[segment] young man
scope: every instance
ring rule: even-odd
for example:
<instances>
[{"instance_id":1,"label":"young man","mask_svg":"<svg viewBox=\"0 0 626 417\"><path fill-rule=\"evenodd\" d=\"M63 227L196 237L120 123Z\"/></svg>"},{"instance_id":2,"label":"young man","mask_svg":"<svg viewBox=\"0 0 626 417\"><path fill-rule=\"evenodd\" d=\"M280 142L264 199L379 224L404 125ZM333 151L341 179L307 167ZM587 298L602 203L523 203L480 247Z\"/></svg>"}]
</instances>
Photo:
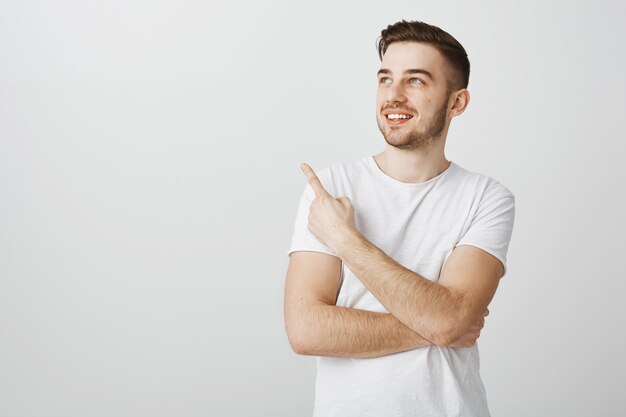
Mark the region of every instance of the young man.
<instances>
[{"instance_id":1,"label":"young man","mask_svg":"<svg viewBox=\"0 0 626 417\"><path fill-rule=\"evenodd\" d=\"M514 194L490 176L471 172L445 158L444 147L451 118L463 113L469 102L469 61L462 45L445 31L426 23L400 21L382 31L379 43L380 64L376 109L378 125L387 144L380 154L323 168L316 175L306 163L300 166L308 179L296 218L285 288L285 323L290 344L297 354L318 356L314 417L489 416L484 387L479 374L478 337L500 279L506 272L506 257L514 221Z\"/></svg>"}]
</instances>

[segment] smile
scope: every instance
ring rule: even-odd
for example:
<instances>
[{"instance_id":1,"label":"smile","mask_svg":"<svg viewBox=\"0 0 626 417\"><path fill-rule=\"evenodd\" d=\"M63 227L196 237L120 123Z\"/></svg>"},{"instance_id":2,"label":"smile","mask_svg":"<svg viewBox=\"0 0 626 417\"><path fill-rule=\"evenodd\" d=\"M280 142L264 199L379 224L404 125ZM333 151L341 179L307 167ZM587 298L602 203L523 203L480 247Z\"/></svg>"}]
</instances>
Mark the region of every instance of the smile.
<instances>
[{"instance_id":1,"label":"smile","mask_svg":"<svg viewBox=\"0 0 626 417\"><path fill-rule=\"evenodd\" d=\"M400 119L410 119L414 116L403 114L387 114L386 117L391 120Z\"/></svg>"}]
</instances>

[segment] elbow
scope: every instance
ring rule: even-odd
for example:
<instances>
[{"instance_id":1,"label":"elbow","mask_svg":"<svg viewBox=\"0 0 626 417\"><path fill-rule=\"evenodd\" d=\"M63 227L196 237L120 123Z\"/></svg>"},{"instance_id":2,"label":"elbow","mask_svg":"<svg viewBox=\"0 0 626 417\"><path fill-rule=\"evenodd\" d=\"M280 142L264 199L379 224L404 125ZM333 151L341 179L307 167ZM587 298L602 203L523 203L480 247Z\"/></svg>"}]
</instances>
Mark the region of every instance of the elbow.
<instances>
[{"instance_id":1,"label":"elbow","mask_svg":"<svg viewBox=\"0 0 626 417\"><path fill-rule=\"evenodd\" d=\"M447 310L446 314L441 315L437 321L437 327L433 329L432 335L434 344L440 347L450 347L452 344L456 346L460 339L463 338L462 344L468 343L467 336L476 320L472 318L471 311L464 301L461 296L454 304L455 308L451 308Z\"/></svg>"},{"instance_id":2,"label":"elbow","mask_svg":"<svg viewBox=\"0 0 626 417\"><path fill-rule=\"evenodd\" d=\"M288 337L291 348L293 352L299 355L311 355L309 347L306 342L303 338L292 336Z\"/></svg>"},{"instance_id":3,"label":"elbow","mask_svg":"<svg viewBox=\"0 0 626 417\"><path fill-rule=\"evenodd\" d=\"M293 352L299 355L310 356L316 356L320 355L320 354L316 347L305 338L297 338L299 339L294 338L289 340L291 348Z\"/></svg>"},{"instance_id":4,"label":"elbow","mask_svg":"<svg viewBox=\"0 0 626 417\"><path fill-rule=\"evenodd\" d=\"M291 348L293 352L299 355L314 355L314 349L311 343L311 337L307 333L303 326L295 325L288 326L286 327L288 339Z\"/></svg>"},{"instance_id":5,"label":"elbow","mask_svg":"<svg viewBox=\"0 0 626 417\"><path fill-rule=\"evenodd\" d=\"M431 332L429 340L435 345L439 347L449 347L459 340L463 336L467 333L468 326L464 326L462 320L455 320L448 323L442 324Z\"/></svg>"},{"instance_id":6,"label":"elbow","mask_svg":"<svg viewBox=\"0 0 626 417\"><path fill-rule=\"evenodd\" d=\"M430 342L432 345L440 347L445 347L452 343L455 339L454 336L455 330L451 324L454 320L443 320L442 316L434 317L430 320L414 320L413 322L403 323L411 330Z\"/></svg>"},{"instance_id":7,"label":"elbow","mask_svg":"<svg viewBox=\"0 0 626 417\"><path fill-rule=\"evenodd\" d=\"M425 339L431 342L431 344L440 347L446 347L454 341L453 335L449 331L445 330L441 327L437 328L425 328L422 326L416 326L406 325L413 331L418 334Z\"/></svg>"},{"instance_id":8,"label":"elbow","mask_svg":"<svg viewBox=\"0 0 626 417\"><path fill-rule=\"evenodd\" d=\"M433 335L432 340L433 344L439 347L449 347L452 343L458 339L450 333L440 333L442 334Z\"/></svg>"},{"instance_id":9,"label":"elbow","mask_svg":"<svg viewBox=\"0 0 626 417\"><path fill-rule=\"evenodd\" d=\"M428 335L423 337L430 341L434 345L440 347L446 347L451 344L453 340L452 336L449 332L442 329L433 329Z\"/></svg>"},{"instance_id":10,"label":"elbow","mask_svg":"<svg viewBox=\"0 0 626 417\"><path fill-rule=\"evenodd\" d=\"M434 334L432 340L435 345L439 347L450 347L453 345L459 348L459 343L465 347L470 347L469 343L472 338L468 336L471 329L471 326L464 321L458 320L445 327L440 331Z\"/></svg>"},{"instance_id":11,"label":"elbow","mask_svg":"<svg viewBox=\"0 0 626 417\"><path fill-rule=\"evenodd\" d=\"M322 340L325 339L319 327L314 324L319 322L315 305L309 308L309 309L297 312L287 312L285 319L286 331L291 348L293 352L299 355L316 356L320 356L324 351Z\"/></svg>"}]
</instances>

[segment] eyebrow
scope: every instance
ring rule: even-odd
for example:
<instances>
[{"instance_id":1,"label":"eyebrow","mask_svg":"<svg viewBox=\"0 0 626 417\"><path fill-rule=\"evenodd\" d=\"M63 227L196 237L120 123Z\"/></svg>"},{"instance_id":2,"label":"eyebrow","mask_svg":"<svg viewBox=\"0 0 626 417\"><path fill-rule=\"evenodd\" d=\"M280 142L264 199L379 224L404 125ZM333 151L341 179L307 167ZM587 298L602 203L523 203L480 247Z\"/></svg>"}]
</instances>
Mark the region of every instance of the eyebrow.
<instances>
[{"instance_id":1,"label":"eyebrow","mask_svg":"<svg viewBox=\"0 0 626 417\"><path fill-rule=\"evenodd\" d=\"M425 75L432 80L434 80L434 79L431 73L424 69L414 68L412 69L408 69L404 71L405 76L406 75L411 74L423 74ZM377 74L377 75L384 74L391 74L391 71L387 69L380 69Z\"/></svg>"}]
</instances>

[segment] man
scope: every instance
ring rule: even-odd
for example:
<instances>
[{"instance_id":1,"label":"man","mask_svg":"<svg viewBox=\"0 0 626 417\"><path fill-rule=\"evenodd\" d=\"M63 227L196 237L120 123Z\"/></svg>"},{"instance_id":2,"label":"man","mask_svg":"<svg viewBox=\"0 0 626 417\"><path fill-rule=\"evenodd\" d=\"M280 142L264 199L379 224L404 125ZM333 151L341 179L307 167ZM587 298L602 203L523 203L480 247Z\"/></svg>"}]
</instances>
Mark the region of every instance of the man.
<instances>
[{"instance_id":1,"label":"man","mask_svg":"<svg viewBox=\"0 0 626 417\"><path fill-rule=\"evenodd\" d=\"M500 278L506 273L506 257L514 221L514 194L493 178L466 170L445 158L444 147L451 118L463 113L469 102L469 61L462 45L442 29L420 22L400 21L382 31L378 48L381 59L376 106L377 123L388 145L380 154L347 163L331 165L316 173L306 164L300 166L308 179L297 213L285 288L285 321L289 342L297 354L318 356L314 417L489 416L484 387L479 374L478 338Z\"/></svg>"}]
</instances>

